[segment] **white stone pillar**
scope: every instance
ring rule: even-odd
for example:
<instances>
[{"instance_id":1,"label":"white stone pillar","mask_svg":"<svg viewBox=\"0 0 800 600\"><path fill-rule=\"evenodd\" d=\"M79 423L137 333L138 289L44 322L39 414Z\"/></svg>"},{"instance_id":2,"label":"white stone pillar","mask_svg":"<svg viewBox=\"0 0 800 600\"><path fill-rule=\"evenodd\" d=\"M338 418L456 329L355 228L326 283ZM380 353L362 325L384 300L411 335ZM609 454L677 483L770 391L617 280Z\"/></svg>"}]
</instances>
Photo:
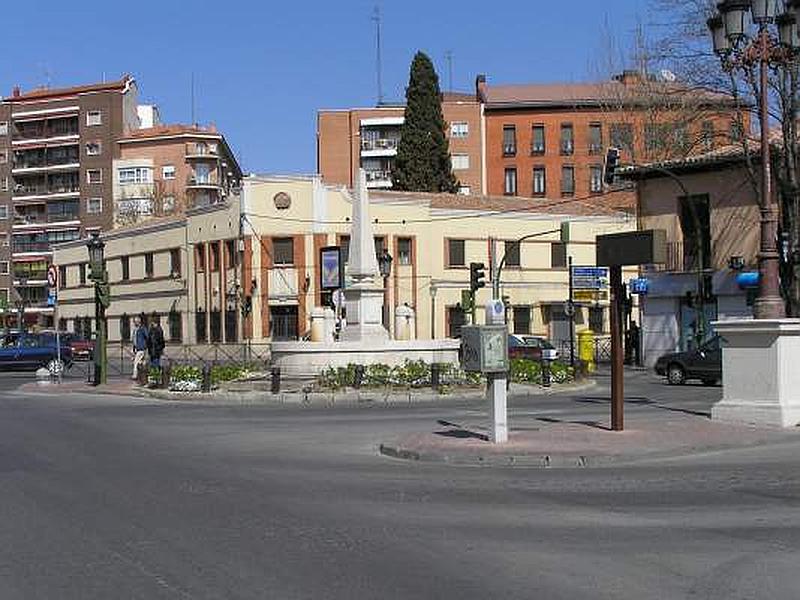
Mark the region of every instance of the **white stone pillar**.
<instances>
[{"instance_id":1,"label":"white stone pillar","mask_svg":"<svg viewBox=\"0 0 800 600\"><path fill-rule=\"evenodd\" d=\"M712 419L717 421L787 427L794 427L800 423L800 319L760 320L738 320L715 321L712 325L722 339L723 399L712 407Z\"/></svg>"}]
</instances>

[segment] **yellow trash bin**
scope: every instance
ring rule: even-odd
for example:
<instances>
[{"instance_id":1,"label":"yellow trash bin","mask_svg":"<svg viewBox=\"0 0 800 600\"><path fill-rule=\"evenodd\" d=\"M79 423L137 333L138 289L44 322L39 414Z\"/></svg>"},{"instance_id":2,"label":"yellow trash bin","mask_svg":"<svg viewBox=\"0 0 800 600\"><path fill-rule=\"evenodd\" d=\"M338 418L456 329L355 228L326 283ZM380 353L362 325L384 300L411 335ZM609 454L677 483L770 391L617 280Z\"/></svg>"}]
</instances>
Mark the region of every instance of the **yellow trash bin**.
<instances>
[{"instance_id":1,"label":"yellow trash bin","mask_svg":"<svg viewBox=\"0 0 800 600\"><path fill-rule=\"evenodd\" d=\"M593 331L589 329L586 329L577 333L578 340L579 358L586 366L588 372L595 372L594 353L594 335Z\"/></svg>"}]
</instances>

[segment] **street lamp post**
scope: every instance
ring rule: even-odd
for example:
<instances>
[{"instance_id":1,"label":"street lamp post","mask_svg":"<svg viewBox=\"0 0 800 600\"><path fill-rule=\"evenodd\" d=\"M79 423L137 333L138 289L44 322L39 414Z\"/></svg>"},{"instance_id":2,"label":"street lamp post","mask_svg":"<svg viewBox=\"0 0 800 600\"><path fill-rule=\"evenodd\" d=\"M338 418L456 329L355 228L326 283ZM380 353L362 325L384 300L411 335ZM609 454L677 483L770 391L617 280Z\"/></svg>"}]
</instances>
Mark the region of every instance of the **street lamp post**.
<instances>
[{"instance_id":1,"label":"street lamp post","mask_svg":"<svg viewBox=\"0 0 800 600\"><path fill-rule=\"evenodd\" d=\"M779 319L785 317L785 305L780 295L778 238L778 210L772 197L769 134L769 92L768 73L770 65L780 66L789 65L798 49L796 28L794 24L796 14L788 13L777 15L778 0L726 0L717 4L719 14L708 20L714 51L720 58L724 69L730 73L738 69L747 70L757 64L759 68L759 88L758 92L761 158L759 275L759 292L753 308L755 319ZM800 4L795 0L789 0L786 7L800 13ZM755 37L749 33L750 17L758 28ZM777 23L778 33L777 40L770 32L770 23Z\"/></svg>"},{"instance_id":2,"label":"street lamp post","mask_svg":"<svg viewBox=\"0 0 800 600\"><path fill-rule=\"evenodd\" d=\"M434 340L436 336L435 333L436 330L435 325L436 307L435 300L438 289L432 281L429 288L429 290L431 301L431 340Z\"/></svg>"},{"instance_id":3,"label":"street lamp post","mask_svg":"<svg viewBox=\"0 0 800 600\"><path fill-rule=\"evenodd\" d=\"M379 257L377 257L380 274L383 280L384 292L384 307L383 311L384 325L387 330L391 331L391 316L389 308L389 299L388 280L391 273L391 267L393 260L387 249L384 248Z\"/></svg>"},{"instance_id":4,"label":"street lamp post","mask_svg":"<svg viewBox=\"0 0 800 600\"><path fill-rule=\"evenodd\" d=\"M94 232L87 242L90 270L90 278L94 284L96 331L94 354L94 372L93 385L107 384L107 327L105 311L110 304L110 292L107 273L105 269L104 252L105 243L100 239L99 233Z\"/></svg>"}]
</instances>

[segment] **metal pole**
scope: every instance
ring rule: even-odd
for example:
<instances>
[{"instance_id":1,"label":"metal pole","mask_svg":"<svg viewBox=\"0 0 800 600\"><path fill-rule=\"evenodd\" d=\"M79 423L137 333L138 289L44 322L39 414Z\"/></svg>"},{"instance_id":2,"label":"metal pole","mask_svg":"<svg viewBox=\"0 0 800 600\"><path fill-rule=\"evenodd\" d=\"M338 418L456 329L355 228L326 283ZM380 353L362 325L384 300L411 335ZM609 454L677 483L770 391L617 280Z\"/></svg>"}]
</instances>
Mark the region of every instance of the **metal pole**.
<instances>
[{"instance_id":1,"label":"metal pole","mask_svg":"<svg viewBox=\"0 0 800 600\"><path fill-rule=\"evenodd\" d=\"M759 32L760 92L760 103L759 112L761 143L761 196L760 219L760 250L758 255L759 267L759 294L753 305L754 318L759 319L778 319L785 318L785 305L780 295L779 284L779 254L777 248L777 213L771 191L771 166L769 140L768 82L769 36L766 26L762 25Z\"/></svg>"},{"instance_id":2,"label":"metal pole","mask_svg":"<svg viewBox=\"0 0 800 600\"><path fill-rule=\"evenodd\" d=\"M435 295L431 294L431 340L435 340L435 318L436 314Z\"/></svg>"},{"instance_id":3,"label":"metal pole","mask_svg":"<svg viewBox=\"0 0 800 600\"><path fill-rule=\"evenodd\" d=\"M612 362L611 385L611 430L621 432L624 428L624 386L622 328L622 266L611 266L610 271L611 305L611 342Z\"/></svg>"},{"instance_id":4,"label":"metal pole","mask_svg":"<svg viewBox=\"0 0 800 600\"><path fill-rule=\"evenodd\" d=\"M571 308L569 316L570 322L569 340L570 342L570 365L574 370L575 362L575 341L574 337L575 331L574 307L570 304ZM569 255L568 260L569 291L568 304L573 302L573 257Z\"/></svg>"}]
</instances>

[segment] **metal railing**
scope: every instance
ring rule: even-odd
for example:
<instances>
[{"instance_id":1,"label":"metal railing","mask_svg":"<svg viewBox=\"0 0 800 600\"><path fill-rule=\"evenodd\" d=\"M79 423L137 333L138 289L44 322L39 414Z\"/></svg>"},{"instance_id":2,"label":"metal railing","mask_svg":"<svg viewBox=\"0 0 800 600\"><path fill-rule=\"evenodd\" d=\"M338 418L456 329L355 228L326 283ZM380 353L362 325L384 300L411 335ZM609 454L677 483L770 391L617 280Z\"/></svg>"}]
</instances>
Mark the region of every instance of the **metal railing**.
<instances>
[{"instance_id":1,"label":"metal railing","mask_svg":"<svg viewBox=\"0 0 800 600\"><path fill-rule=\"evenodd\" d=\"M361 148L363 151L382 150L393 150L397 148L399 140L394 138L378 138L380 139L362 140Z\"/></svg>"},{"instance_id":2,"label":"metal railing","mask_svg":"<svg viewBox=\"0 0 800 600\"><path fill-rule=\"evenodd\" d=\"M595 363L610 363L611 359L611 339L610 335L604 335L602 336L596 336L593 341L593 359ZM559 351L560 361L569 361L571 345L570 340L563 340L555 343ZM574 355L577 361L580 357L580 348L577 340L571 344L574 346Z\"/></svg>"},{"instance_id":3,"label":"metal railing","mask_svg":"<svg viewBox=\"0 0 800 600\"><path fill-rule=\"evenodd\" d=\"M367 182L380 181L391 181L391 171L387 170L369 170L365 171L366 177Z\"/></svg>"}]
</instances>

